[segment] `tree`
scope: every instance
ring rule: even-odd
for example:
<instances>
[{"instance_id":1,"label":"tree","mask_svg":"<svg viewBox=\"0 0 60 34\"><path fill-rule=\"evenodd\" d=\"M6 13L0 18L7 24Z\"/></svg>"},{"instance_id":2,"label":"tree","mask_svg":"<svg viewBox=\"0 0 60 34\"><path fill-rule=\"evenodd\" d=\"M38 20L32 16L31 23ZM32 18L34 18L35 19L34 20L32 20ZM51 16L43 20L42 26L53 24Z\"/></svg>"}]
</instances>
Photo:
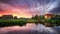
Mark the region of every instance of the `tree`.
<instances>
[{"instance_id":1,"label":"tree","mask_svg":"<svg viewBox=\"0 0 60 34\"><path fill-rule=\"evenodd\" d=\"M36 16L32 16L32 19L36 19L37 20L38 19L38 15L34 15Z\"/></svg>"},{"instance_id":2,"label":"tree","mask_svg":"<svg viewBox=\"0 0 60 34\"><path fill-rule=\"evenodd\" d=\"M17 19L19 17L15 16L14 15L14 19Z\"/></svg>"}]
</instances>

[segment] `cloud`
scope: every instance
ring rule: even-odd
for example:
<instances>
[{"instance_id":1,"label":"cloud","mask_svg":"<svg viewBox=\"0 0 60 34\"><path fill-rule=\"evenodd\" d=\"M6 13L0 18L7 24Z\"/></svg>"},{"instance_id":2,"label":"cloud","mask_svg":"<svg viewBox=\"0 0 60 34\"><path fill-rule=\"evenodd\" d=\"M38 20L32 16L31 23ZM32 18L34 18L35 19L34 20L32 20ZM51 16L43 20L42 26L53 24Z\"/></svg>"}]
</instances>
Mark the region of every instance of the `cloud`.
<instances>
[{"instance_id":1,"label":"cloud","mask_svg":"<svg viewBox=\"0 0 60 34\"><path fill-rule=\"evenodd\" d=\"M59 6L60 8L60 0L0 0L0 12L8 10L8 11L13 12L17 12L18 15L18 13L23 14L27 14L32 15L37 14L41 15L47 13L48 12L52 13L50 12L55 13L60 13L59 10L60 12L59 8L60 10Z\"/></svg>"},{"instance_id":2,"label":"cloud","mask_svg":"<svg viewBox=\"0 0 60 34\"><path fill-rule=\"evenodd\" d=\"M49 12L51 13L54 13L59 14L60 12L60 7L58 7L53 9Z\"/></svg>"}]
</instances>

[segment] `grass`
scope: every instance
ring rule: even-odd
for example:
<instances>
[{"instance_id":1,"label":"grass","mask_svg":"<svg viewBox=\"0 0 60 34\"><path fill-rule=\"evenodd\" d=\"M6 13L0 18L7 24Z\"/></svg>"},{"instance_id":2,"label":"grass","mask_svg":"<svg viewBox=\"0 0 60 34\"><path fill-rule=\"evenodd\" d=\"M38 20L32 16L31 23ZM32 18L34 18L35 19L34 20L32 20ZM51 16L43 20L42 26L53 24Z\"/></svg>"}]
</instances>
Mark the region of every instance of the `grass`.
<instances>
[{"instance_id":1,"label":"grass","mask_svg":"<svg viewBox=\"0 0 60 34\"><path fill-rule=\"evenodd\" d=\"M44 20L40 20L28 19L0 19L0 27L10 26L19 25L19 26L26 25L26 23L35 23L35 24L39 23L43 24L46 23L50 23L55 25L58 26L60 25L60 20L51 20L53 19L48 20L42 19Z\"/></svg>"},{"instance_id":2,"label":"grass","mask_svg":"<svg viewBox=\"0 0 60 34\"><path fill-rule=\"evenodd\" d=\"M17 25L21 26L26 24L27 23L35 23L36 21L37 20L29 19L0 19L0 27L9 26Z\"/></svg>"}]
</instances>

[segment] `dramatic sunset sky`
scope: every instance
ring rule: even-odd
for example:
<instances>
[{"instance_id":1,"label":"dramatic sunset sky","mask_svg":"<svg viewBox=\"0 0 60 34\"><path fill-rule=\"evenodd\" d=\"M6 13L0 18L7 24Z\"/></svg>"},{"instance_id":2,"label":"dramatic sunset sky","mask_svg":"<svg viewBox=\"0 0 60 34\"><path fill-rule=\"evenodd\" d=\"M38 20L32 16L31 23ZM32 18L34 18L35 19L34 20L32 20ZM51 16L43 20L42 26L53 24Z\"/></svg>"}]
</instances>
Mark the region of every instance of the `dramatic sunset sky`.
<instances>
[{"instance_id":1,"label":"dramatic sunset sky","mask_svg":"<svg viewBox=\"0 0 60 34\"><path fill-rule=\"evenodd\" d=\"M33 16L31 15L37 15L35 14L42 15L48 13L52 13L59 14L60 12L60 0L0 0L0 16L5 15L12 14L14 16L22 17L29 18Z\"/></svg>"}]
</instances>

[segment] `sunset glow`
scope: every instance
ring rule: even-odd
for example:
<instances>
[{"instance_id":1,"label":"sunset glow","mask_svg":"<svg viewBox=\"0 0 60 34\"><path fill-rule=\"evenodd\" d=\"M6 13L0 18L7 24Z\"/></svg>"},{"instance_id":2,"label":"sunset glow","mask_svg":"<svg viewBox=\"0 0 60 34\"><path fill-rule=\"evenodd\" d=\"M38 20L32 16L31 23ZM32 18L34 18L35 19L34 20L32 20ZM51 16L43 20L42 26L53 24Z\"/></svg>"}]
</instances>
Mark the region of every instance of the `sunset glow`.
<instances>
[{"instance_id":1,"label":"sunset glow","mask_svg":"<svg viewBox=\"0 0 60 34\"><path fill-rule=\"evenodd\" d=\"M50 1L46 0L0 0L0 16L5 15L13 14L11 15L15 16L28 18L31 18L33 14L34 15L37 15L35 14L39 15L43 15L47 13L59 13L59 11L55 10L57 11L52 10L55 9L60 6L60 0L48 0ZM60 9L59 7L58 9Z\"/></svg>"}]
</instances>

